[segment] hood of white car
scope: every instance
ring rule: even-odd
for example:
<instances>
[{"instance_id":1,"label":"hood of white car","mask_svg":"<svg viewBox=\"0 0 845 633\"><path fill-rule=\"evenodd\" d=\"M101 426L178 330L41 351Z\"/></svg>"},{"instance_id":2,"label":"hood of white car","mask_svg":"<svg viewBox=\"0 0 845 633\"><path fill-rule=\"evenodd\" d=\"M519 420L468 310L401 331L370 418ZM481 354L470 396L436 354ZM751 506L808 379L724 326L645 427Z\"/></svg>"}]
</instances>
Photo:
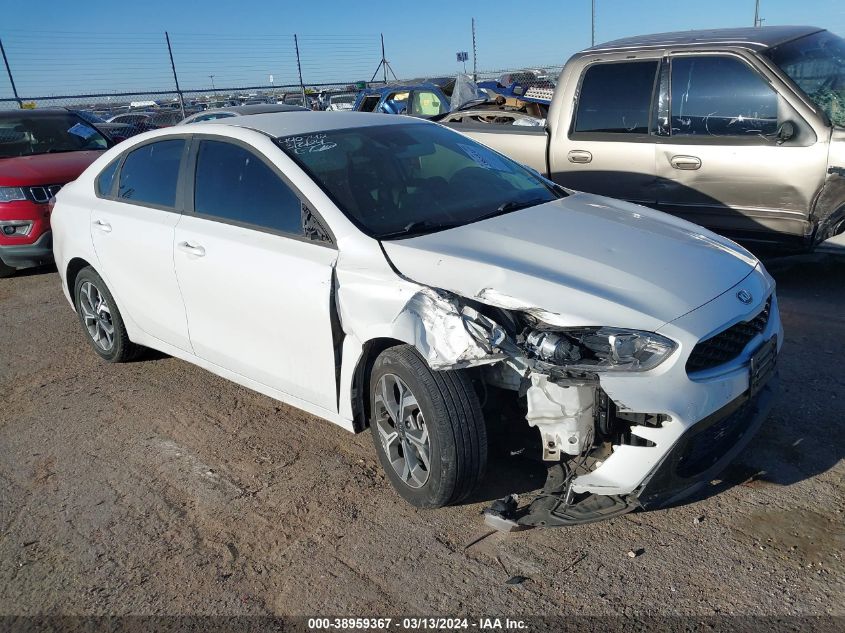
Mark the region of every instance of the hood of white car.
<instances>
[{"instance_id":1,"label":"hood of white car","mask_svg":"<svg viewBox=\"0 0 845 633\"><path fill-rule=\"evenodd\" d=\"M411 238L382 242L386 253L399 272L414 281L504 308L530 311L551 324L563 327L597 325L654 330L710 301L743 280L757 266L757 260L743 248L696 225L647 208L599 196L578 193L559 200L449 230Z\"/></svg>"}]
</instances>

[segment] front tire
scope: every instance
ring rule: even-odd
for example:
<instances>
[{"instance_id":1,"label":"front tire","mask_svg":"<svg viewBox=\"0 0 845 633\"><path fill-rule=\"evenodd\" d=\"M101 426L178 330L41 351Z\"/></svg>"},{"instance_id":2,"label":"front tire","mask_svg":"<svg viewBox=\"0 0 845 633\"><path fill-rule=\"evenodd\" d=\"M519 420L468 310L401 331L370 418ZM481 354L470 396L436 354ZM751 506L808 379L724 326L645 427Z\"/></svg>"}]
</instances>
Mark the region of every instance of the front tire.
<instances>
[{"instance_id":1,"label":"front tire","mask_svg":"<svg viewBox=\"0 0 845 633\"><path fill-rule=\"evenodd\" d=\"M86 267L78 273L74 286L74 302L86 337L96 353L108 362L116 363L129 361L137 357L142 348L131 342L114 299L105 283L92 267Z\"/></svg>"},{"instance_id":2,"label":"front tire","mask_svg":"<svg viewBox=\"0 0 845 633\"><path fill-rule=\"evenodd\" d=\"M7 265L0 259L0 278L7 278L12 276L16 272L16 268Z\"/></svg>"},{"instance_id":3,"label":"front tire","mask_svg":"<svg viewBox=\"0 0 845 633\"><path fill-rule=\"evenodd\" d=\"M487 460L487 435L479 401L467 374L459 370L433 371L411 345L401 345L386 350L375 360L370 379L370 427L381 465L397 492L412 505L422 508L437 508L460 501L469 495L483 477Z\"/></svg>"}]
</instances>

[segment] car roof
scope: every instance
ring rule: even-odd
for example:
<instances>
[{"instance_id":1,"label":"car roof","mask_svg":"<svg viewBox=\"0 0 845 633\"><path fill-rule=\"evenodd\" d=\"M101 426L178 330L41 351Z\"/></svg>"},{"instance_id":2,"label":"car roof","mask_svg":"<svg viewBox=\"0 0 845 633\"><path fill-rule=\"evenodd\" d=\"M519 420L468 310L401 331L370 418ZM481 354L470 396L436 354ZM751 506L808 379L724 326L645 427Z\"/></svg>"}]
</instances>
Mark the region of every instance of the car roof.
<instances>
[{"instance_id":1,"label":"car roof","mask_svg":"<svg viewBox=\"0 0 845 633\"><path fill-rule=\"evenodd\" d=\"M423 88L430 89L435 89L442 90L444 86L431 80L422 80L418 82L413 81L392 83L381 86L367 88L362 91L367 95L380 94L397 90L410 90Z\"/></svg>"},{"instance_id":2,"label":"car roof","mask_svg":"<svg viewBox=\"0 0 845 633\"><path fill-rule=\"evenodd\" d=\"M670 46L691 46L721 44L729 44L757 50L764 50L825 29L809 26L768 26L758 27L680 31L638 36L619 39L600 44L588 49L583 52L591 52L635 48L652 48Z\"/></svg>"},{"instance_id":3,"label":"car roof","mask_svg":"<svg viewBox=\"0 0 845 633\"><path fill-rule=\"evenodd\" d=\"M255 104L236 106L231 106L206 110L202 113L226 111L224 112L232 112L241 115L245 115L277 112L300 111L306 111L309 109L299 106L284 104L274 104L261 103Z\"/></svg>"},{"instance_id":4,"label":"car roof","mask_svg":"<svg viewBox=\"0 0 845 633\"><path fill-rule=\"evenodd\" d=\"M378 113L371 113L340 111L335 112L307 111L294 116L287 115L283 113L268 113L226 118L188 125L197 125L197 128L207 129L212 125L226 125L256 130L275 138L298 134L306 134L350 128L384 125L408 125L427 124L423 120L406 117L396 117Z\"/></svg>"}]
</instances>

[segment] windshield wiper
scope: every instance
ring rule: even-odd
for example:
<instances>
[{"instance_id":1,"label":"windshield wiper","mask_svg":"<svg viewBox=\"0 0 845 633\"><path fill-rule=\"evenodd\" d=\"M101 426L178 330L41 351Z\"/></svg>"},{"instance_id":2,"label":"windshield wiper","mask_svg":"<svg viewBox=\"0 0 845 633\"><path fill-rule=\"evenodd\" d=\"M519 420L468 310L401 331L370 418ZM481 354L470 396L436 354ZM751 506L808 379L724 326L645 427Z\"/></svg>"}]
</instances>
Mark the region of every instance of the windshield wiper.
<instances>
[{"instance_id":1,"label":"windshield wiper","mask_svg":"<svg viewBox=\"0 0 845 633\"><path fill-rule=\"evenodd\" d=\"M456 227L466 223L465 221L447 223L439 222L434 222L430 220L421 220L409 223L401 229L385 233L379 235L377 239L387 239L399 237L410 237L424 234L432 232Z\"/></svg>"},{"instance_id":2,"label":"windshield wiper","mask_svg":"<svg viewBox=\"0 0 845 633\"><path fill-rule=\"evenodd\" d=\"M507 201L498 206L496 211L480 217L478 219L486 219L509 213L515 211L533 206L539 205L551 201L544 198L535 198L528 200L517 200Z\"/></svg>"}]
</instances>

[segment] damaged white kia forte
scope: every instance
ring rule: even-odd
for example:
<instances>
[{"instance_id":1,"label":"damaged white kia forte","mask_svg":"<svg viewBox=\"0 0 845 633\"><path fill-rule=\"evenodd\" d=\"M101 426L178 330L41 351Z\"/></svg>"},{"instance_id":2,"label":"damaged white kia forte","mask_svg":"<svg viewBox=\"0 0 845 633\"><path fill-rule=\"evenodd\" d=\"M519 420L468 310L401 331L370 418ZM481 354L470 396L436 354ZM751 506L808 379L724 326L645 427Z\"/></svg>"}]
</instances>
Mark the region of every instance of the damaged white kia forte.
<instances>
[{"instance_id":1,"label":"damaged white kia forte","mask_svg":"<svg viewBox=\"0 0 845 633\"><path fill-rule=\"evenodd\" d=\"M356 432L370 427L383 469L399 493L416 507L438 507L464 499L485 474L490 419L513 411L551 473L542 494L506 519L525 526L577 524L673 503L709 481L747 442L767 415L775 389L777 355L783 338L773 280L751 254L730 241L684 221L639 206L567 190L459 133L426 121L372 114L304 112L247 116L142 134L111 149L59 194L52 218L56 259L65 292L94 351L109 362L127 361L143 347L158 349ZM505 439L522 435L515 426L504 432Z\"/></svg>"}]
</instances>

